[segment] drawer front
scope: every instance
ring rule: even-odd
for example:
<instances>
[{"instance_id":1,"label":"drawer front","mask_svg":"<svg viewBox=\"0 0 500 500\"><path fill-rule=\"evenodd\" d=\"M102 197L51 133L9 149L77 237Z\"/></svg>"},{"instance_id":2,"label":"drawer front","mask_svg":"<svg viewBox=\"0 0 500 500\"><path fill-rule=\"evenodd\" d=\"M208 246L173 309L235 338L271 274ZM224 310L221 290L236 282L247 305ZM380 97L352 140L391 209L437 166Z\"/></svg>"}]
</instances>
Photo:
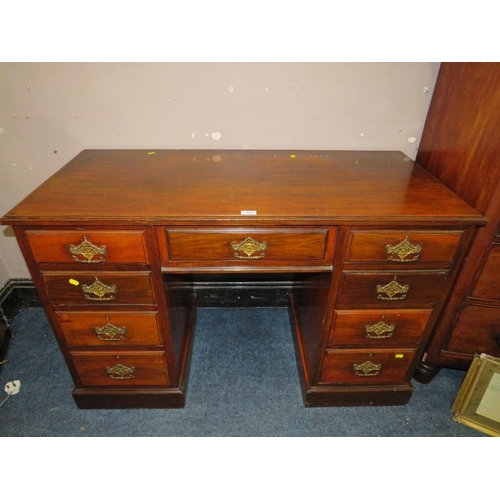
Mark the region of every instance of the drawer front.
<instances>
[{"instance_id":1,"label":"drawer front","mask_svg":"<svg viewBox=\"0 0 500 500\"><path fill-rule=\"evenodd\" d=\"M401 349L375 350L343 350L339 351L327 350L324 360L320 383L333 384L344 384L365 385L404 382L415 351L410 349Z\"/></svg>"},{"instance_id":2,"label":"drawer front","mask_svg":"<svg viewBox=\"0 0 500 500\"><path fill-rule=\"evenodd\" d=\"M493 244L488 255L487 259L474 288L472 292L472 297L488 300L495 300L500 302L500 244Z\"/></svg>"},{"instance_id":3,"label":"drawer front","mask_svg":"<svg viewBox=\"0 0 500 500\"><path fill-rule=\"evenodd\" d=\"M346 306L351 305L378 306L395 308L406 307L410 303L418 307L428 307L434 305L440 296L447 273L443 271L397 272L344 272L343 281L338 303Z\"/></svg>"},{"instance_id":4,"label":"drawer front","mask_svg":"<svg viewBox=\"0 0 500 500\"><path fill-rule=\"evenodd\" d=\"M280 261L314 262L323 263L326 257L327 243L330 229L267 231L263 230L259 231L218 231L174 230L167 230L168 258L170 262L193 262L222 261L229 264L240 265L271 263L276 264Z\"/></svg>"},{"instance_id":5,"label":"drawer front","mask_svg":"<svg viewBox=\"0 0 500 500\"><path fill-rule=\"evenodd\" d=\"M148 345L153 346L161 344L156 312L122 312L104 311L102 312L58 312L57 315L60 327L68 346L73 347L82 346L119 348L125 346L143 346Z\"/></svg>"},{"instance_id":6,"label":"drawer front","mask_svg":"<svg viewBox=\"0 0 500 500\"><path fill-rule=\"evenodd\" d=\"M81 381L84 386L116 387L147 386L167 386L169 382L164 356L162 352L145 352L137 353L121 352L116 354L100 353L73 353L72 358Z\"/></svg>"},{"instance_id":7,"label":"drawer front","mask_svg":"<svg viewBox=\"0 0 500 500\"><path fill-rule=\"evenodd\" d=\"M487 307L465 305L462 310L454 327L451 337L444 349L445 351L462 354L467 354L472 356L476 353L485 353L493 356L500 357L500 309Z\"/></svg>"},{"instance_id":8,"label":"drawer front","mask_svg":"<svg viewBox=\"0 0 500 500\"><path fill-rule=\"evenodd\" d=\"M351 262L369 262L405 264L415 262L448 262L452 260L460 239L462 232L452 231L434 233L414 231L410 232L404 231L361 231L352 230L350 246L346 261Z\"/></svg>"},{"instance_id":9,"label":"drawer front","mask_svg":"<svg viewBox=\"0 0 500 500\"><path fill-rule=\"evenodd\" d=\"M91 273L75 272L71 273L53 272L44 272L42 275L52 302L57 305L75 305L104 306L124 304L146 305L155 303L150 272L107 272Z\"/></svg>"},{"instance_id":10,"label":"drawer front","mask_svg":"<svg viewBox=\"0 0 500 500\"><path fill-rule=\"evenodd\" d=\"M48 231L28 230L26 235L36 261L40 263L80 263L87 266L106 263L134 263L143 264L148 263L148 257L146 249L145 234L144 230L110 231Z\"/></svg>"},{"instance_id":11,"label":"drawer front","mask_svg":"<svg viewBox=\"0 0 500 500\"><path fill-rule=\"evenodd\" d=\"M349 344L382 347L395 344L402 345L418 345L432 310L336 310L335 315L335 321L330 340L330 345L344 346Z\"/></svg>"}]
</instances>

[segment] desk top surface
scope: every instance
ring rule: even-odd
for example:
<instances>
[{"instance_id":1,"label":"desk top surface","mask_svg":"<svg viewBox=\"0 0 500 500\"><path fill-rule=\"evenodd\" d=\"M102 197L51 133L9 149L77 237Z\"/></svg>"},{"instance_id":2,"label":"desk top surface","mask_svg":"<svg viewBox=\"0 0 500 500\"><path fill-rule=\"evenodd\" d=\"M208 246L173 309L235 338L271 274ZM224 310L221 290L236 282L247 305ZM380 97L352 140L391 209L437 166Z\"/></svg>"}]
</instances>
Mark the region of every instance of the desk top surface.
<instances>
[{"instance_id":1,"label":"desk top surface","mask_svg":"<svg viewBox=\"0 0 500 500\"><path fill-rule=\"evenodd\" d=\"M0 221L4 224L68 224L76 222L126 224L138 223L211 224L331 224L347 222L370 224L415 222L430 223L484 225L484 219L461 199L401 152L369 151L203 150L155 150L153 155L149 150L84 150L15 207Z\"/></svg>"}]
</instances>

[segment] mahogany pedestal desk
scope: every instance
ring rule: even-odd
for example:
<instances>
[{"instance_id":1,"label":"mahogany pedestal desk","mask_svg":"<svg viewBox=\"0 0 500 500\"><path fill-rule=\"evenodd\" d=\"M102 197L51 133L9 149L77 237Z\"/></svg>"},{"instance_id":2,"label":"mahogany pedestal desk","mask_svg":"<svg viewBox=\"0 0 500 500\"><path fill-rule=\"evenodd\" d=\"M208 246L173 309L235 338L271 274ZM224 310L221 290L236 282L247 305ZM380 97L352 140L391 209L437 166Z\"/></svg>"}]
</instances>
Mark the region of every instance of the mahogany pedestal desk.
<instances>
[{"instance_id":1,"label":"mahogany pedestal desk","mask_svg":"<svg viewBox=\"0 0 500 500\"><path fill-rule=\"evenodd\" d=\"M444 304L476 228L486 223L483 217L421 167L400 152L172 150L84 150L1 219L1 223L12 226L75 384L73 396L79 408L184 407L196 304L193 282L200 275L262 276L264 272L292 279L294 288L289 300L305 406L358 405L395 405L408 403L412 392L411 379L430 332Z\"/></svg>"}]
</instances>

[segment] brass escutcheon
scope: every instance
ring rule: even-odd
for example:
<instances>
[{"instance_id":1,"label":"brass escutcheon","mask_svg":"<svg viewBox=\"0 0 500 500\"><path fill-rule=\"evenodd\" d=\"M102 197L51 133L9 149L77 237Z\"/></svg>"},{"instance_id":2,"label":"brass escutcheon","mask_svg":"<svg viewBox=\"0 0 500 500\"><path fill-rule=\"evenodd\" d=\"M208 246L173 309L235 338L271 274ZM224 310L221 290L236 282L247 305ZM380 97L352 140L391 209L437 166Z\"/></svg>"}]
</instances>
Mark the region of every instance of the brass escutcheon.
<instances>
[{"instance_id":1,"label":"brass escutcheon","mask_svg":"<svg viewBox=\"0 0 500 500\"><path fill-rule=\"evenodd\" d=\"M72 257L76 262L92 264L103 262L105 261L106 252L107 252L106 246L99 246L95 245L87 240L85 235L82 242L78 245L69 245L68 249ZM85 257L85 259L80 258L79 256ZM100 256L96 259L94 259L95 256Z\"/></svg>"},{"instance_id":2,"label":"brass escutcheon","mask_svg":"<svg viewBox=\"0 0 500 500\"><path fill-rule=\"evenodd\" d=\"M250 237L248 237L243 240L239 242L231 242L230 246L233 251L233 255L237 258L246 260L251 259L260 259L265 257L265 251L268 249L269 245L267 242L259 242ZM261 252L257 255L253 255L257 252ZM241 252L246 255L241 255L240 251Z\"/></svg>"},{"instance_id":3,"label":"brass escutcheon","mask_svg":"<svg viewBox=\"0 0 500 500\"><path fill-rule=\"evenodd\" d=\"M395 329L395 325L388 325L382 321L381 321L376 324L372 325L365 325L366 338L376 339L391 338Z\"/></svg>"},{"instance_id":4,"label":"brass escutcheon","mask_svg":"<svg viewBox=\"0 0 500 500\"><path fill-rule=\"evenodd\" d=\"M395 262L409 262L418 260L422 247L421 245L414 245L410 243L406 235L405 239L396 245L386 245L386 251L388 255L388 260ZM412 258L405 258L412 255Z\"/></svg>"},{"instance_id":5,"label":"brass escutcheon","mask_svg":"<svg viewBox=\"0 0 500 500\"><path fill-rule=\"evenodd\" d=\"M121 341L125 339L126 331L126 327L117 327L111 324L112 323L108 323L103 327L96 327L95 332L98 339L102 341Z\"/></svg>"},{"instance_id":6,"label":"brass escutcheon","mask_svg":"<svg viewBox=\"0 0 500 500\"><path fill-rule=\"evenodd\" d=\"M125 380L132 379L135 377L135 373L136 367L128 367L122 364L118 364L113 367L106 367L106 371L108 375L111 379L120 380Z\"/></svg>"},{"instance_id":7,"label":"brass escutcheon","mask_svg":"<svg viewBox=\"0 0 500 500\"><path fill-rule=\"evenodd\" d=\"M82 285L81 287L86 299L88 300L105 301L114 300L118 288L114 285L106 285L100 281L95 276L95 282L91 285Z\"/></svg>"},{"instance_id":8,"label":"brass escutcheon","mask_svg":"<svg viewBox=\"0 0 500 500\"><path fill-rule=\"evenodd\" d=\"M356 376L376 376L380 373L382 366L381 364L375 364L370 361L366 361L361 364L353 364L354 371Z\"/></svg>"},{"instance_id":9,"label":"brass escutcheon","mask_svg":"<svg viewBox=\"0 0 500 500\"><path fill-rule=\"evenodd\" d=\"M410 288L410 285L400 285L395 279L389 283L385 285L377 285L376 288L377 295L377 299L382 300L388 300L392 301L405 299Z\"/></svg>"}]
</instances>

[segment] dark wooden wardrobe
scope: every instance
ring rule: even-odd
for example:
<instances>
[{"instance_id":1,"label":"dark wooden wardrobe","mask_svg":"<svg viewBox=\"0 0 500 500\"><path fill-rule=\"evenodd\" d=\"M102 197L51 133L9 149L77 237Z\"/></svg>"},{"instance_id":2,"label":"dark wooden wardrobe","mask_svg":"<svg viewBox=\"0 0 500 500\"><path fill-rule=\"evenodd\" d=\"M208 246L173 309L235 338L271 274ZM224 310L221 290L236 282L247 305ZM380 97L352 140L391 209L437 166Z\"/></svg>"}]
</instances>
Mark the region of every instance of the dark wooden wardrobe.
<instances>
[{"instance_id":1,"label":"dark wooden wardrobe","mask_svg":"<svg viewBox=\"0 0 500 500\"><path fill-rule=\"evenodd\" d=\"M438 178L489 220L487 226L478 230L456 282L434 330L414 378L421 383L430 382L441 367L468 369L475 353L486 353L496 357L500 355L500 63L442 63L433 95L416 161Z\"/></svg>"}]
</instances>

